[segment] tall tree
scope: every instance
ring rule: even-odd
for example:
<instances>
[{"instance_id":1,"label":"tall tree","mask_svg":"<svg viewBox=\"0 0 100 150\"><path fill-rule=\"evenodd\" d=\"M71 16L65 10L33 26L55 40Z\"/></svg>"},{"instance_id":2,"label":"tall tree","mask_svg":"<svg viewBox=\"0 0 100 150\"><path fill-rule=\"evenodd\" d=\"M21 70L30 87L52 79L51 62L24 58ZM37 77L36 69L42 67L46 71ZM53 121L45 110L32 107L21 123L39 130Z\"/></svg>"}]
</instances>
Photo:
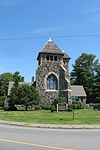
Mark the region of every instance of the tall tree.
<instances>
[{"instance_id":1,"label":"tall tree","mask_svg":"<svg viewBox=\"0 0 100 150\"><path fill-rule=\"evenodd\" d=\"M7 94L8 89L8 85L10 81L13 81L13 74L8 72L9 73L4 73L0 75L0 96L6 96Z\"/></svg>"},{"instance_id":2,"label":"tall tree","mask_svg":"<svg viewBox=\"0 0 100 150\"><path fill-rule=\"evenodd\" d=\"M14 81L17 85L17 82L21 82L24 81L24 77L20 75L20 73L19 72L15 72L14 74L7 72L9 73L4 73L0 75L0 96L7 96L9 82L12 81Z\"/></svg>"},{"instance_id":3,"label":"tall tree","mask_svg":"<svg viewBox=\"0 0 100 150\"><path fill-rule=\"evenodd\" d=\"M20 72L16 71L13 75L13 81L15 82L14 86L15 85L16 88L19 84L19 82L24 82L24 77L20 75Z\"/></svg>"},{"instance_id":4,"label":"tall tree","mask_svg":"<svg viewBox=\"0 0 100 150\"><path fill-rule=\"evenodd\" d=\"M100 103L100 62L97 66L96 70L95 83L93 84L94 92L93 90L94 96L94 102L99 103Z\"/></svg>"},{"instance_id":5,"label":"tall tree","mask_svg":"<svg viewBox=\"0 0 100 150\"><path fill-rule=\"evenodd\" d=\"M75 61L75 65L73 65L73 69L71 73L71 75L72 83L78 85L83 85L86 91L89 102L91 100L93 100L94 96L94 91L93 93L94 87L94 86L96 79L97 72L99 71L98 64L99 66L99 62L95 55L91 54L82 53L80 57L78 57Z\"/></svg>"}]
</instances>

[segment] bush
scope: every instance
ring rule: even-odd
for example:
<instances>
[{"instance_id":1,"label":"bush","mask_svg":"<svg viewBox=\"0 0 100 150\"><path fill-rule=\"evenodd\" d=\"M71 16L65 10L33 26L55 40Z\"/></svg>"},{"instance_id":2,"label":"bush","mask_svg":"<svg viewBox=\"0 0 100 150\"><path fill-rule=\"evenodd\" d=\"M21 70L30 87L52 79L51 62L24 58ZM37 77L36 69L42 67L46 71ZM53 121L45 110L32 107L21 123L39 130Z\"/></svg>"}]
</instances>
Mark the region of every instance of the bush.
<instances>
[{"instance_id":1,"label":"bush","mask_svg":"<svg viewBox=\"0 0 100 150\"><path fill-rule=\"evenodd\" d=\"M5 107L1 107L0 105L0 110L3 110L4 108Z\"/></svg>"},{"instance_id":2,"label":"bush","mask_svg":"<svg viewBox=\"0 0 100 150\"><path fill-rule=\"evenodd\" d=\"M34 110L41 110L41 106L35 106Z\"/></svg>"},{"instance_id":3,"label":"bush","mask_svg":"<svg viewBox=\"0 0 100 150\"><path fill-rule=\"evenodd\" d=\"M47 110L51 110L51 106L42 106L41 105L42 109Z\"/></svg>"},{"instance_id":4,"label":"bush","mask_svg":"<svg viewBox=\"0 0 100 150\"><path fill-rule=\"evenodd\" d=\"M76 109L81 109L82 107L82 106L81 102L77 101L73 101L73 102L70 107Z\"/></svg>"},{"instance_id":5,"label":"bush","mask_svg":"<svg viewBox=\"0 0 100 150\"><path fill-rule=\"evenodd\" d=\"M93 107L94 110L100 110L100 103L98 104L94 104Z\"/></svg>"},{"instance_id":6,"label":"bush","mask_svg":"<svg viewBox=\"0 0 100 150\"><path fill-rule=\"evenodd\" d=\"M51 107L51 112L54 112L55 111L55 107Z\"/></svg>"},{"instance_id":7,"label":"bush","mask_svg":"<svg viewBox=\"0 0 100 150\"><path fill-rule=\"evenodd\" d=\"M73 110L70 106L67 111L70 112Z\"/></svg>"},{"instance_id":8,"label":"bush","mask_svg":"<svg viewBox=\"0 0 100 150\"><path fill-rule=\"evenodd\" d=\"M14 106L7 106L9 107L4 107L4 110L7 111L17 111L17 108Z\"/></svg>"},{"instance_id":9,"label":"bush","mask_svg":"<svg viewBox=\"0 0 100 150\"><path fill-rule=\"evenodd\" d=\"M4 107L5 96L0 96L0 106L3 107Z\"/></svg>"}]
</instances>

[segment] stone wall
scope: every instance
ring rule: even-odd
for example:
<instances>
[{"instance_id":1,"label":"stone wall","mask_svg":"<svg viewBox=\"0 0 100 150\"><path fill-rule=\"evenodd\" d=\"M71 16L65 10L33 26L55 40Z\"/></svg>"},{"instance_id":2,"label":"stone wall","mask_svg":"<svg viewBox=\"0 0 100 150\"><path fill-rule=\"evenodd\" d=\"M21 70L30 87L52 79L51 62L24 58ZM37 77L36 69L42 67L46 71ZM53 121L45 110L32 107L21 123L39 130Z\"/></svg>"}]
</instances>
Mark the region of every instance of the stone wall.
<instances>
[{"instance_id":1,"label":"stone wall","mask_svg":"<svg viewBox=\"0 0 100 150\"><path fill-rule=\"evenodd\" d=\"M67 97L66 98L67 102L68 100L68 91L65 91L69 88L70 82L69 83L66 81L70 81L69 76L69 71L67 67L65 68L67 69L65 69L61 67L63 64L63 56L59 55L58 56L58 60L56 61L50 61L50 60L48 61L44 58L46 58L46 54L41 54L39 62L41 62L38 67L36 73L36 87L40 94L42 102L43 105L47 105L52 104L52 103L56 97L61 96ZM49 74L53 74L57 77L58 81L58 90L47 90L47 79L48 75L51 75ZM67 62L66 61L66 66L68 66Z\"/></svg>"}]
</instances>

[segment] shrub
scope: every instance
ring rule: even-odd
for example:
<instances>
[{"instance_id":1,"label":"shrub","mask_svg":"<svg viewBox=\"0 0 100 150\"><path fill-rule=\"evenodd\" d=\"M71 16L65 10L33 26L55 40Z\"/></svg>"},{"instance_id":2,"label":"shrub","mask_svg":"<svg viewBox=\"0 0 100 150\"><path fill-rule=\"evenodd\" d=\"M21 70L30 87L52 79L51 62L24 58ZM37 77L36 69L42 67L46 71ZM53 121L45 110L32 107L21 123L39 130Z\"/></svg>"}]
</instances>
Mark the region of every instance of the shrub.
<instances>
[{"instance_id":1,"label":"shrub","mask_svg":"<svg viewBox=\"0 0 100 150\"><path fill-rule=\"evenodd\" d=\"M51 106L42 106L41 105L42 109L47 110L51 110Z\"/></svg>"},{"instance_id":2,"label":"shrub","mask_svg":"<svg viewBox=\"0 0 100 150\"><path fill-rule=\"evenodd\" d=\"M52 106L51 108L51 112L54 112L55 111L55 107Z\"/></svg>"},{"instance_id":3,"label":"shrub","mask_svg":"<svg viewBox=\"0 0 100 150\"><path fill-rule=\"evenodd\" d=\"M0 106L3 107L4 106L5 96L0 96Z\"/></svg>"},{"instance_id":4,"label":"shrub","mask_svg":"<svg viewBox=\"0 0 100 150\"><path fill-rule=\"evenodd\" d=\"M35 106L34 110L41 110L41 106Z\"/></svg>"},{"instance_id":5,"label":"shrub","mask_svg":"<svg viewBox=\"0 0 100 150\"><path fill-rule=\"evenodd\" d=\"M4 108L5 107L1 107L0 105L0 110L3 110Z\"/></svg>"},{"instance_id":6,"label":"shrub","mask_svg":"<svg viewBox=\"0 0 100 150\"><path fill-rule=\"evenodd\" d=\"M7 111L17 111L17 108L14 106L7 106L9 107L4 107L4 110Z\"/></svg>"},{"instance_id":7,"label":"shrub","mask_svg":"<svg viewBox=\"0 0 100 150\"><path fill-rule=\"evenodd\" d=\"M82 107L82 106L81 102L77 101L73 101L73 102L70 107L76 109L81 109Z\"/></svg>"},{"instance_id":8,"label":"shrub","mask_svg":"<svg viewBox=\"0 0 100 150\"><path fill-rule=\"evenodd\" d=\"M73 110L70 106L67 111L70 112Z\"/></svg>"},{"instance_id":9,"label":"shrub","mask_svg":"<svg viewBox=\"0 0 100 150\"><path fill-rule=\"evenodd\" d=\"M94 104L93 107L94 110L100 110L100 103L98 104Z\"/></svg>"}]
</instances>

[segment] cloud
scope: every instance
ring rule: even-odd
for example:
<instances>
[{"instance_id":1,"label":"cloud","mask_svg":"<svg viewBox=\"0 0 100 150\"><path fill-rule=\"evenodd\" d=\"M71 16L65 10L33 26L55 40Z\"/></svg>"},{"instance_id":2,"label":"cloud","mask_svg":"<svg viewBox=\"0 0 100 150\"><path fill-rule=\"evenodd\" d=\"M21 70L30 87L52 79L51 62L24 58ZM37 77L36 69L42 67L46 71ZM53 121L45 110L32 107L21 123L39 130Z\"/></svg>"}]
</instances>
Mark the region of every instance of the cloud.
<instances>
[{"instance_id":1,"label":"cloud","mask_svg":"<svg viewBox=\"0 0 100 150\"><path fill-rule=\"evenodd\" d=\"M87 8L89 9L82 10L81 13L85 14L89 13L88 14L98 13L96 12L100 11L99 9L95 8Z\"/></svg>"},{"instance_id":2,"label":"cloud","mask_svg":"<svg viewBox=\"0 0 100 150\"><path fill-rule=\"evenodd\" d=\"M100 14L96 14L89 19L91 21L97 22L100 22Z\"/></svg>"},{"instance_id":3,"label":"cloud","mask_svg":"<svg viewBox=\"0 0 100 150\"><path fill-rule=\"evenodd\" d=\"M98 8L90 8L86 9L80 12L83 14L84 14L88 16L88 20L91 21L98 22L99 21L100 23L100 9Z\"/></svg>"},{"instance_id":4,"label":"cloud","mask_svg":"<svg viewBox=\"0 0 100 150\"><path fill-rule=\"evenodd\" d=\"M63 28L55 27L49 27L47 28L40 28L33 30L33 33L50 33L51 31L51 33L55 31L63 30Z\"/></svg>"},{"instance_id":5,"label":"cloud","mask_svg":"<svg viewBox=\"0 0 100 150\"><path fill-rule=\"evenodd\" d=\"M5 7L6 6L7 7L13 4L14 4L14 0L0 0L0 7Z\"/></svg>"},{"instance_id":6,"label":"cloud","mask_svg":"<svg viewBox=\"0 0 100 150\"><path fill-rule=\"evenodd\" d=\"M10 6L15 5L24 1L24 2L28 2L32 0L0 0L0 7L6 7Z\"/></svg>"}]
</instances>

